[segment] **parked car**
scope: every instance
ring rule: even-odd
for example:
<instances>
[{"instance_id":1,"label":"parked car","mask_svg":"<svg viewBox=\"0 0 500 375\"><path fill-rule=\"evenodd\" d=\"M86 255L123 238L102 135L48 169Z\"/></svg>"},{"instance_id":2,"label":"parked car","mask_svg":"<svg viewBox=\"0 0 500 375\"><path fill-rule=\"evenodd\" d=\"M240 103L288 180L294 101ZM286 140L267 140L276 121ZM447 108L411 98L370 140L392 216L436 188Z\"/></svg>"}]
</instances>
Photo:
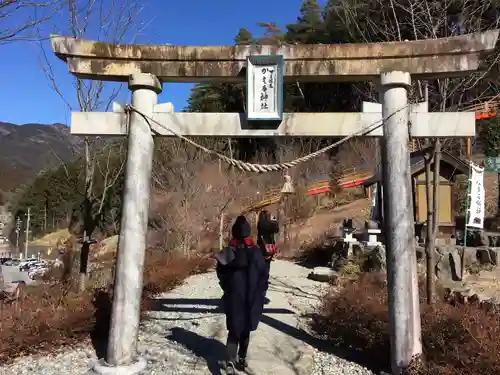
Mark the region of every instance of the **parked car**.
<instances>
[{"instance_id":1,"label":"parked car","mask_svg":"<svg viewBox=\"0 0 500 375\"><path fill-rule=\"evenodd\" d=\"M5 265L6 262L7 264L7 262L12 260L12 258L8 257L6 258L0 258L0 265Z\"/></svg>"},{"instance_id":2,"label":"parked car","mask_svg":"<svg viewBox=\"0 0 500 375\"><path fill-rule=\"evenodd\" d=\"M49 266L47 262L45 261L36 261L38 262L29 263L28 266L28 271L30 271L35 268L45 267L48 268Z\"/></svg>"},{"instance_id":3,"label":"parked car","mask_svg":"<svg viewBox=\"0 0 500 375\"><path fill-rule=\"evenodd\" d=\"M20 266L18 265L22 262L20 261L22 260L14 258L8 261L3 265L7 266Z\"/></svg>"},{"instance_id":4,"label":"parked car","mask_svg":"<svg viewBox=\"0 0 500 375\"><path fill-rule=\"evenodd\" d=\"M36 258L29 258L24 260L19 263L19 271L28 271L31 265L38 262L38 259Z\"/></svg>"},{"instance_id":5,"label":"parked car","mask_svg":"<svg viewBox=\"0 0 500 375\"><path fill-rule=\"evenodd\" d=\"M46 266L45 266L39 265L41 266L36 266L30 269L28 273L28 277L33 280L42 277L48 273L49 272L49 268Z\"/></svg>"}]
</instances>

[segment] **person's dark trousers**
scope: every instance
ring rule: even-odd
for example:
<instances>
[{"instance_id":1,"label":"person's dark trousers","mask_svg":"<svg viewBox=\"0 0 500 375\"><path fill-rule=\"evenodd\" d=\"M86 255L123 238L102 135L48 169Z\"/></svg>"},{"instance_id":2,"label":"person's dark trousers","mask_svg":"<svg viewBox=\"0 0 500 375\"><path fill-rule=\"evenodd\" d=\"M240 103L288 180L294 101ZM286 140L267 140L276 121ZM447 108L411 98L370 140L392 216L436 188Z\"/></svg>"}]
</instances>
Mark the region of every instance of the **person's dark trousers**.
<instances>
[{"instance_id":1,"label":"person's dark trousers","mask_svg":"<svg viewBox=\"0 0 500 375\"><path fill-rule=\"evenodd\" d=\"M269 276L270 274L271 259L267 260L266 259L266 263L268 274ZM265 289L266 295L265 300L265 304L268 304L270 301L268 297L267 298L267 293L269 285L269 282L268 282Z\"/></svg>"},{"instance_id":2,"label":"person's dark trousers","mask_svg":"<svg viewBox=\"0 0 500 375\"><path fill-rule=\"evenodd\" d=\"M243 332L239 337L235 334L229 330L227 342L227 353L228 361L234 363L232 364L237 364L238 359L246 358L249 345L250 332Z\"/></svg>"},{"instance_id":3,"label":"person's dark trousers","mask_svg":"<svg viewBox=\"0 0 500 375\"><path fill-rule=\"evenodd\" d=\"M271 263L271 259L265 261L266 263L268 273L270 276L270 269Z\"/></svg>"}]
</instances>

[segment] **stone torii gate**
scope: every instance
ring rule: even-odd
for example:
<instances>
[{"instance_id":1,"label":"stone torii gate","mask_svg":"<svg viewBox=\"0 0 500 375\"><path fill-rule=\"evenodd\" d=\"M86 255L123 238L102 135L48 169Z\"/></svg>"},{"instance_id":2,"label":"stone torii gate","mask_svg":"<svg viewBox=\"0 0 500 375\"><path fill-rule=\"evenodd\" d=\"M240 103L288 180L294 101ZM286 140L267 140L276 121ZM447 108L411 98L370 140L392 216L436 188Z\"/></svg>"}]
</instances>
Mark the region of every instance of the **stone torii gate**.
<instances>
[{"instance_id":1,"label":"stone torii gate","mask_svg":"<svg viewBox=\"0 0 500 375\"><path fill-rule=\"evenodd\" d=\"M117 259L112 316L107 357L92 368L95 374L138 374L146 368L145 359L137 358L136 345L139 322L139 304L141 296L153 152L153 133L162 136L172 136L167 127L182 135L201 136L245 136L249 137L298 136L338 137L354 134L377 122L383 122L383 128L367 131L367 136L384 136L382 152L386 222L389 306L392 369L396 375L407 367L413 357L421 353L421 342L411 190L408 147L409 133L414 137L466 137L475 135L474 113L409 113L407 91L412 78L422 80L467 75L477 70L485 56L493 51L498 37L498 29L489 32L434 40L365 44L270 46L163 46L109 44L56 36L51 37L54 53L67 63L70 72L81 78L126 82L132 92L132 105L136 111L126 113L72 113L71 132L76 135L129 135L125 189L120 237ZM157 103L157 96L162 90L162 82L243 82L245 78L241 73L253 63L252 58L271 58L282 56L281 66L284 73L284 81L351 82L373 80L380 85L382 113L294 113L279 115L278 126L272 129L255 126L255 121L247 121L242 115L233 113L170 113Z\"/></svg>"}]
</instances>

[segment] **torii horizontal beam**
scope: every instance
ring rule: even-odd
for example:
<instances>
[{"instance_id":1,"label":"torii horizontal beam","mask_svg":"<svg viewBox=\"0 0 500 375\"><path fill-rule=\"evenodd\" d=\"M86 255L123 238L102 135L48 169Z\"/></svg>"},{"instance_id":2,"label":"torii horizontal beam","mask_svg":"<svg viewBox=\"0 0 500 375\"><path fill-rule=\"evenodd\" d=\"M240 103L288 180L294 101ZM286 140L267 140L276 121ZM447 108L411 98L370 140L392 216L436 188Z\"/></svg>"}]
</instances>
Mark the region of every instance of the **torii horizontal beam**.
<instances>
[{"instance_id":1,"label":"torii horizontal beam","mask_svg":"<svg viewBox=\"0 0 500 375\"><path fill-rule=\"evenodd\" d=\"M311 137L342 137L360 132L376 123L382 124L382 113L285 113L282 123L267 123L265 129L261 123L248 122L243 114L235 113L174 113L154 112L152 119L165 126L150 121L150 126L155 134L161 136L174 136L166 129L171 129L176 133L187 136L216 137L274 137L278 136ZM419 113L413 111L410 115L411 127L411 136L415 138L438 137L466 137L475 135L475 113L468 112ZM73 112L71 120L71 134L78 135L123 136L127 134L127 116L123 113ZM367 136L383 136L382 126L365 134Z\"/></svg>"},{"instance_id":2,"label":"torii horizontal beam","mask_svg":"<svg viewBox=\"0 0 500 375\"><path fill-rule=\"evenodd\" d=\"M357 82L378 79L381 73L393 71L405 71L410 73L414 79L426 79L466 75L480 68L484 56L493 50L498 38L499 30L491 30L486 32L445 38L413 41L357 44L293 45L270 46L266 45L236 46L191 46L111 44L59 36L50 36L54 53L68 63L69 71L80 77L92 79L127 82L129 75L136 73L151 73L166 82L243 82L246 76L241 72L246 66L246 57L254 55L282 55L284 59L284 68L285 80L316 81L320 82L335 81Z\"/></svg>"}]
</instances>

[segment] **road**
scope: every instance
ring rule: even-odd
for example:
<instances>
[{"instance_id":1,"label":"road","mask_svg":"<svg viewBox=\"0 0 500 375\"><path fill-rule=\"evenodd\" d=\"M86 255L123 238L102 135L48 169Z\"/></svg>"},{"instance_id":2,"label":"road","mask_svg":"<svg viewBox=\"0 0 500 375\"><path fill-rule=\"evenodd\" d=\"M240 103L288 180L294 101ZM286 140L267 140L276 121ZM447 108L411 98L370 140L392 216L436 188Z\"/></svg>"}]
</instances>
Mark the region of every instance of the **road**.
<instances>
[{"instance_id":1,"label":"road","mask_svg":"<svg viewBox=\"0 0 500 375\"><path fill-rule=\"evenodd\" d=\"M1 272L3 279L3 283L0 283L0 290L4 290L5 285L12 282L19 281L23 281L27 284L32 284L35 282L28 278L28 272L20 272L18 266L7 266L1 265Z\"/></svg>"}]
</instances>

